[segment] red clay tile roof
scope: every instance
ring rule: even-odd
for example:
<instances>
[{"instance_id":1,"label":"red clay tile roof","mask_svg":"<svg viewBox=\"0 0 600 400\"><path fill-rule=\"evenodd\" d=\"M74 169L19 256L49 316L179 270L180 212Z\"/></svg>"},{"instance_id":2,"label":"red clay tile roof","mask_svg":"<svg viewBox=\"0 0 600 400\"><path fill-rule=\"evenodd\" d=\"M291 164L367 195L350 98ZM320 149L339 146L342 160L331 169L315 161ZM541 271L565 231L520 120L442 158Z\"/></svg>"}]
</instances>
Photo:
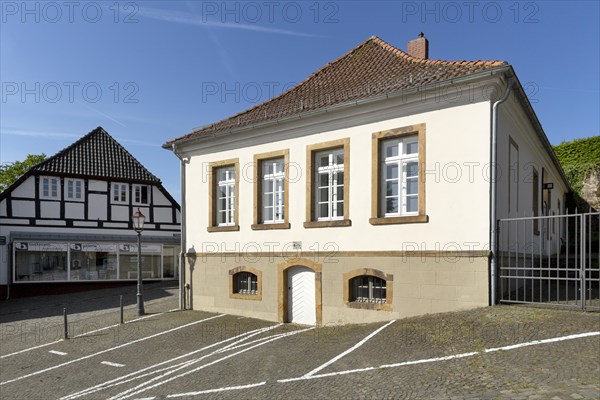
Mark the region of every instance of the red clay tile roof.
<instances>
[{"instance_id":1,"label":"red clay tile roof","mask_svg":"<svg viewBox=\"0 0 600 400\"><path fill-rule=\"evenodd\" d=\"M283 93L263 103L223 120L200 128L186 135L167 142L163 147L168 147L172 144L184 140L266 122L324 108L330 106L429 84L463 76L508 64L500 61L449 61L422 59L416 58L390 45L376 36L373 36L343 56L319 69L299 84Z\"/></svg>"}]
</instances>

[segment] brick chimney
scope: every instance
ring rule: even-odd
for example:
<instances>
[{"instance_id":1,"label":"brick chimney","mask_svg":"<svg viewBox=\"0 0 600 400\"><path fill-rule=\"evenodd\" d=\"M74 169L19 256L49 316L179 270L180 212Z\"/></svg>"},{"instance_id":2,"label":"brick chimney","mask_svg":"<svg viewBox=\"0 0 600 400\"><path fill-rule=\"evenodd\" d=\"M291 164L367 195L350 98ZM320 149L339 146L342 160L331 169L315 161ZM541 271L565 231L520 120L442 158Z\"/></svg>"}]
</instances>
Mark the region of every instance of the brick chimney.
<instances>
[{"instance_id":1,"label":"brick chimney","mask_svg":"<svg viewBox=\"0 0 600 400\"><path fill-rule=\"evenodd\" d=\"M428 45L429 45L428 41L424 36L422 31L417 38L412 40L408 42L407 50L408 54L416 58L428 59Z\"/></svg>"}]
</instances>

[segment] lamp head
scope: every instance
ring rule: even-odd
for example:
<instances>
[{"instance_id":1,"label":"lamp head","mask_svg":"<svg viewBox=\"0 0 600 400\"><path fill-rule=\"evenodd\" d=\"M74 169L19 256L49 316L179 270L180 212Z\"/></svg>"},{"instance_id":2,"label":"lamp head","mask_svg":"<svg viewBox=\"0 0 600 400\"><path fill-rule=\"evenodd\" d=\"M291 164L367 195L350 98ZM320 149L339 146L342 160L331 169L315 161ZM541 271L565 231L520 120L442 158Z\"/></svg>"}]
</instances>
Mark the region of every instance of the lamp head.
<instances>
[{"instance_id":1,"label":"lamp head","mask_svg":"<svg viewBox=\"0 0 600 400\"><path fill-rule=\"evenodd\" d=\"M132 219L133 229L137 232L139 233L143 231L144 224L145 220L145 216L142 213L139 208L138 208L136 212L133 214Z\"/></svg>"}]
</instances>

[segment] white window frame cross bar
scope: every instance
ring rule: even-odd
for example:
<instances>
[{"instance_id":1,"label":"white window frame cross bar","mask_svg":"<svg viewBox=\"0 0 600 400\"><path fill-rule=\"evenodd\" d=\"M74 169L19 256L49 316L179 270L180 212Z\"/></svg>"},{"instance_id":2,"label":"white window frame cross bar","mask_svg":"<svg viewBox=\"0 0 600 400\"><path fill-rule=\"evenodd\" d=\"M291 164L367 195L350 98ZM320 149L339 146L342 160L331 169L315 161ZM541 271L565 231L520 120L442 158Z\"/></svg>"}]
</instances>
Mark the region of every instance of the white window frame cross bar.
<instances>
[{"instance_id":1,"label":"white window frame cross bar","mask_svg":"<svg viewBox=\"0 0 600 400\"><path fill-rule=\"evenodd\" d=\"M138 184L134 184L133 187L133 204L140 205L149 205L150 201L150 187L147 185ZM146 200L144 203L142 200L142 192L143 188L146 188Z\"/></svg>"},{"instance_id":2,"label":"white window frame cross bar","mask_svg":"<svg viewBox=\"0 0 600 400\"><path fill-rule=\"evenodd\" d=\"M66 181L66 193L65 198L69 200L82 200L83 196L83 181L79 179L68 178Z\"/></svg>"},{"instance_id":3,"label":"white window frame cross bar","mask_svg":"<svg viewBox=\"0 0 600 400\"><path fill-rule=\"evenodd\" d=\"M111 185L111 202L114 203L124 204L128 203L128 184L124 183L113 182Z\"/></svg>"},{"instance_id":4,"label":"white window frame cross bar","mask_svg":"<svg viewBox=\"0 0 600 400\"><path fill-rule=\"evenodd\" d=\"M261 173L263 181L262 184L263 207L262 214L262 223L285 223L284 197L285 171L284 158L279 158L277 159L267 160L262 162L262 169ZM265 218L267 208L272 210L272 218L270 219ZM264 200L268 197L271 197L271 205L267 205ZM267 185L269 181L271 183L272 191L267 191ZM268 167L270 166L273 172L269 174Z\"/></svg>"},{"instance_id":5,"label":"white window frame cross bar","mask_svg":"<svg viewBox=\"0 0 600 400\"><path fill-rule=\"evenodd\" d=\"M316 169L315 184L315 214L317 217L317 221L321 221L344 220L343 212L345 199L338 200L337 189L340 186L343 194L344 186L344 178L339 179L339 172L344 173L344 163L340 164L336 163L335 158L338 154L344 157L344 148L338 148L315 152L315 158ZM321 205L327 203L328 207L328 216L320 216ZM323 154L328 154L328 165L322 166L319 163ZM320 186L320 179L321 175L327 175L328 179L327 186ZM328 197L327 201L321 201L321 189L327 189ZM342 215L337 215L339 210L342 210Z\"/></svg>"},{"instance_id":6,"label":"white window frame cross bar","mask_svg":"<svg viewBox=\"0 0 600 400\"><path fill-rule=\"evenodd\" d=\"M41 197L49 199L59 199L60 195L59 186L60 178L56 177L41 177Z\"/></svg>"},{"instance_id":7,"label":"white window frame cross bar","mask_svg":"<svg viewBox=\"0 0 600 400\"><path fill-rule=\"evenodd\" d=\"M418 215L418 200L419 168L418 139L417 135L406 138L398 138L381 141L381 152L382 156L381 167L381 192L380 194L381 208L385 217L392 217ZM397 195L388 195L387 190L387 183L396 181L398 185ZM387 200L397 198L397 212L388 212ZM407 212L408 198L415 197L417 201L416 210ZM397 178L387 178L387 172L388 166L397 166ZM417 188L416 193L408 194L408 180L416 180ZM416 163L417 175L412 176L408 176L408 164ZM397 155L391 156L387 156L386 150L392 146L397 146ZM415 153L406 153L408 145L415 145L417 150Z\"/></svg>"},{"instance_id":8,"label":"white window frame cross bar","mask_svg":"<svg viewBox=\"0 0 600 400\"><path fill-rule=\"evenodd\" d=\"M235 169L234 165L217 168L217 176L216 217L218 226L231 226L235 225L235 184L236 186ZM221 222L220 216L221 212L225 214L225 222ZM225 180L220 180L221 171L225 171ZM225 198L225 209L221 209L221 200ZM221 188L225 188L225 197L221 197Z\"/></svg>"}]
</instances>

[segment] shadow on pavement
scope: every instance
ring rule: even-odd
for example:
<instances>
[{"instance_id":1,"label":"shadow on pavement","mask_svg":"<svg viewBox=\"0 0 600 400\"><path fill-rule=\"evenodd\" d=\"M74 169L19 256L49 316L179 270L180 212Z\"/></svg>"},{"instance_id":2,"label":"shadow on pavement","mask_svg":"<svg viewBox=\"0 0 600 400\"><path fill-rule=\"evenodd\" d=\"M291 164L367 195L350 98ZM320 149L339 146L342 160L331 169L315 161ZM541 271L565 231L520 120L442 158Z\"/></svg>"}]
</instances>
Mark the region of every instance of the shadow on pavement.
<instances>
[{"instance_id":1,"label":"shadow on pavement","mask_svg":"<svg viewBox=\"0 0 600 400\"><path fill-rule=\"evenodd\" d=\"M68 315L114 308L118 308L120 304L120 298L122 294L124 307L129 307L136 304L136 284L128 286L57 295L50 295L12 299L0 302L0 323L6 323L48 317L59 316L63 314L63 308L67 308ZM168 282L146 283L143 288L144 302L173 296L177 296L177 282L169 281Z\"/></svg>"}]
</instances>

